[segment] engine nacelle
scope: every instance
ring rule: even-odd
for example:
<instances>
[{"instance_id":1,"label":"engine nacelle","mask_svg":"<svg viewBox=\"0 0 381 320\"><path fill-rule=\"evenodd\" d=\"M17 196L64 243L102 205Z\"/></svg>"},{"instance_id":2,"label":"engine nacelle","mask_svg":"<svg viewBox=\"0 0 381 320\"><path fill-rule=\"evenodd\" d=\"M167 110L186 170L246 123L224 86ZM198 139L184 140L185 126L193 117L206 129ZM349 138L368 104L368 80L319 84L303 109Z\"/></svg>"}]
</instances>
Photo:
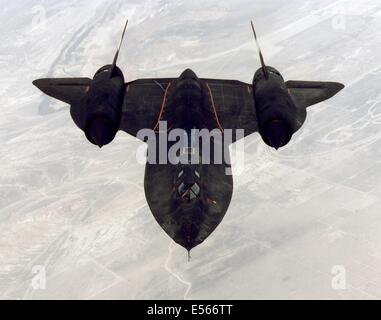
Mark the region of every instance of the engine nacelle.
<instances>
[{"instance_id":1,"label":"engine nacelle","mask_svg":"<svg viewBox=\"0 0 381 320\"><path fill-rule=\"evenodd\" d=\"M72 106L72 116L75 121L84 132L88 140L97 146L102 147L112 142L119 129L124 92L124 79L123 74L119 68L115 67L111 72L112 65L107 65L98 70L93 79L86 95L83 99L79 113L79 121L76 121L75 116L76 111Z\"/></svg>"},{"instance_id":2,"label":"engine nacelle","mask_svg":"<svg viewBox=\"0 0 381 320\"><path fill-rule=\"evenodd\" d=\"M268 74L267 80L262 69L259 69L256 73L253 80L253 92L255 103L259 131L264 142L268 145L276 149L283 147L289 143L294 133L300 129L306 118L306 110L297 107L289 94L282 75L275 69L271 67L266 67Z\"/></svg>"}]
</instances>

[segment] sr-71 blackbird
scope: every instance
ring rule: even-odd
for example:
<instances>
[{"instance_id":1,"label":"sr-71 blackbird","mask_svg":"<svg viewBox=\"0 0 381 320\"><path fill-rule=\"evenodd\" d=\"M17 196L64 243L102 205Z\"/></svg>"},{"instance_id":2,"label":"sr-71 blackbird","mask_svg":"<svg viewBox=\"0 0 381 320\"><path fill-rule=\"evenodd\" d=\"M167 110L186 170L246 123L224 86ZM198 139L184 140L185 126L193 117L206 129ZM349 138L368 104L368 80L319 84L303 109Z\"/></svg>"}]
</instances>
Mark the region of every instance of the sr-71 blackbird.
<instances>
[{"instance_id":1,"label":"sr-71 blackbird","mask_svg":"<svg viewBox=\"0 0 381 320\"><path fill-rule=\"evenodd\" d=\"M140 79L125 83L123 73L117 66L117 60L127 26L127 20L120 43L112 64L104 66L97 71L93 78L52 78L35 80L33 84L46 94L70 105L70 113L75 124L83 131L90 142L100 147L107 145L112 141L119 130L139 138L139 132L143 129L151 129L155 135L160 135L160 127L162 123L167 123L166 132L170 134L174 129L181 129L188 133L195 129L221 132L222 137L228 130L244 130L244 137L258 131L266 145L278 149L288 144L294 133L300 129L305 121L308 107L328 99L332 97L345 87L341 84L332 82L298 81L285 81L279 71L272 67L266 65L258 43L253 23L251 23L260 58L261 68L255 73L252 84L234 80L205 79L199 78L192 70L187 69L177 78ZM228 155L223 158L221 162L203 162L202 148L193 148L194 139L189 138L187 148L179 149L186 161L173 164L152 163L147 161L144 184L146 198L154 217L167 234L177 243L190 252L193 248L202 243L219 225L226 213L232 197L233 187L233 177L226 173L230 166L230 160ZM160 148L157 142L147 148ZM174 143L169 143L165 150L166 154ZM194 159L195 155L201 160L195 163L189 159ZM239 138L235 136L230 143L234 143Z\"/></svg>"}]
</instances>

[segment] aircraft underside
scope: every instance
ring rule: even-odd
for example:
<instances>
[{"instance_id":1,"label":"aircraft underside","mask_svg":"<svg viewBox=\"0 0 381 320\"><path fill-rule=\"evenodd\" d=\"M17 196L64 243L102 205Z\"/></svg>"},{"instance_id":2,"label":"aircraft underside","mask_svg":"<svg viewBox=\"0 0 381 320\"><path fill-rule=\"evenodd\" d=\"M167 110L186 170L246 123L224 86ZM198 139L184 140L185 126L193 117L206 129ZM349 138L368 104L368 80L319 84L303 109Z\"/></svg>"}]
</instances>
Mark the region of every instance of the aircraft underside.
<instances>
[{"instance_id":1,"label":"aircraft underside","mask_svg":"<svg viewBox=\"0 0 381 320\"><path fill-rule=\"evenodd\" d=\"M189 251L206 240L221 222L227 211L232 197L233 187L229 155L225 151L220 159L212 150L215 145L222 145L222 151L240 139L257 132L261 135L263 142L277 150L285 146L292 140L292 136L303 126L307 115L307 108L330 98L343 89L344 85L334 82L306 81L285 81L279 71L265 64L258 44L261 67L255 74L252 84L234 80L208 79L199 78L192 70L187 69L177 78L161 78L139 79L126 83L122 71L116 66L122 40L112 64L106 65L97 71L93 78L54 78L40 79L32 82L43 92L70 105L70 113L74 122L84 133L89 142L97 146L102 147L112 142L117 132L121 130L148 144L148 151L156 150L167 158L171 158L171 148L177 143L166 138L175 132L181 137L183 133L187 134L186 145L180 145L178 153L188 156L185 161L153 161L149 156L146 168L144 183L147 201L156 220L167 234L177 243ZM205 149L198 150L190 132L201 129L219 134L224 139L218 142L214 137L209 142L209 161L204 161ZM191 161L192 155L202 161ZM164 134L165 139L154 139ZM254 39L257 40L253 24ZM225 140L229 135L231 140Z\"/></svg>"}]
</instances>

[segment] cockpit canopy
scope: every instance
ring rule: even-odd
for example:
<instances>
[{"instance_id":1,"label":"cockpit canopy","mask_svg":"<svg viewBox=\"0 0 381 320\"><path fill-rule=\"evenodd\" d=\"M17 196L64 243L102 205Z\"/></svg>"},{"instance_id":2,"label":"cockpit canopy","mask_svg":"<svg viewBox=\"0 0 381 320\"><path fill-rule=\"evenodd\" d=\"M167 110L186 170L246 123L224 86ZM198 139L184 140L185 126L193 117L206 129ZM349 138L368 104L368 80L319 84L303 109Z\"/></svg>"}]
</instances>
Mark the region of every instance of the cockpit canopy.
<instances>
[{"instance_id":1,"label":"cockpit canopy","mask_svg":"<svg viewBox=\"0 0 381 320\"><path fill-rule=\"evenodd\" d=\"M201 189L199 184L198 182L200 178L200 175L198 171L190 168L184 168L186 169L182 169L178 175L178 186L177 190L178 196L184 199L186 199L190 201L195 199L199 197Z\"/></svg>"},{"instance_id":2,"label":"cockpit canopy","mask_svg":"<svg viewBox=\"0 0 381 320\"><path fill-rule=\"evenodd\" d=\"M178 188L178 193L182 198L192 200L198 198L198 197L200 194L200 188L198 184L196 183L190 186L186 186L185 183L182 182Z\"/></svg>"}]
</instances>

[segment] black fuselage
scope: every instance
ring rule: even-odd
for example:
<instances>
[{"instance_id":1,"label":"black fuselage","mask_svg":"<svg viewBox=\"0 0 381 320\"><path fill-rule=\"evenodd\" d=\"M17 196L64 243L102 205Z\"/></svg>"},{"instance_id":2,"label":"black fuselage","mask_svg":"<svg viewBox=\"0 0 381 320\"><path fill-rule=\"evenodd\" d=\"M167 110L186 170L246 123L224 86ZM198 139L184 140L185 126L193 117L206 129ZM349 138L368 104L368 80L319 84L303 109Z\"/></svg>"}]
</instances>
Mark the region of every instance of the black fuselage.
<instances>
[{"instance_id":1,"label":"black fuselage","mask_svg":"<svg viewBox=\"0 0 381 320\"><path fill-rule=\"evenodd\" d=\"M227 174L230 160L220 156L216 162L215 150L223 150L223 145L215 149L216 143L221 144L220 140L212 139L208 142L198 138L192 137L192 130L198 129L219 130L218 126L213 117L213 108L204 83L198 79L194 72L188 69L172 84L172 89L161 121L167 121L168 135L174 129L183 129L187 136L186 143L180 146L180 153L181 163L175 164L147 164L145 176L145 189L147 201L154 216L160 225L173 240L189 251L204 241L217 227L225 215L231 200L233 188L232 176ZM167 153L176 142L169 142L166 148ZM160 149L159 143L160 139L157 139L157 149ZM203 161L207 158L211 161ZM224 133L220 132L222 138Z\"/></svg>"}]
</instances>

